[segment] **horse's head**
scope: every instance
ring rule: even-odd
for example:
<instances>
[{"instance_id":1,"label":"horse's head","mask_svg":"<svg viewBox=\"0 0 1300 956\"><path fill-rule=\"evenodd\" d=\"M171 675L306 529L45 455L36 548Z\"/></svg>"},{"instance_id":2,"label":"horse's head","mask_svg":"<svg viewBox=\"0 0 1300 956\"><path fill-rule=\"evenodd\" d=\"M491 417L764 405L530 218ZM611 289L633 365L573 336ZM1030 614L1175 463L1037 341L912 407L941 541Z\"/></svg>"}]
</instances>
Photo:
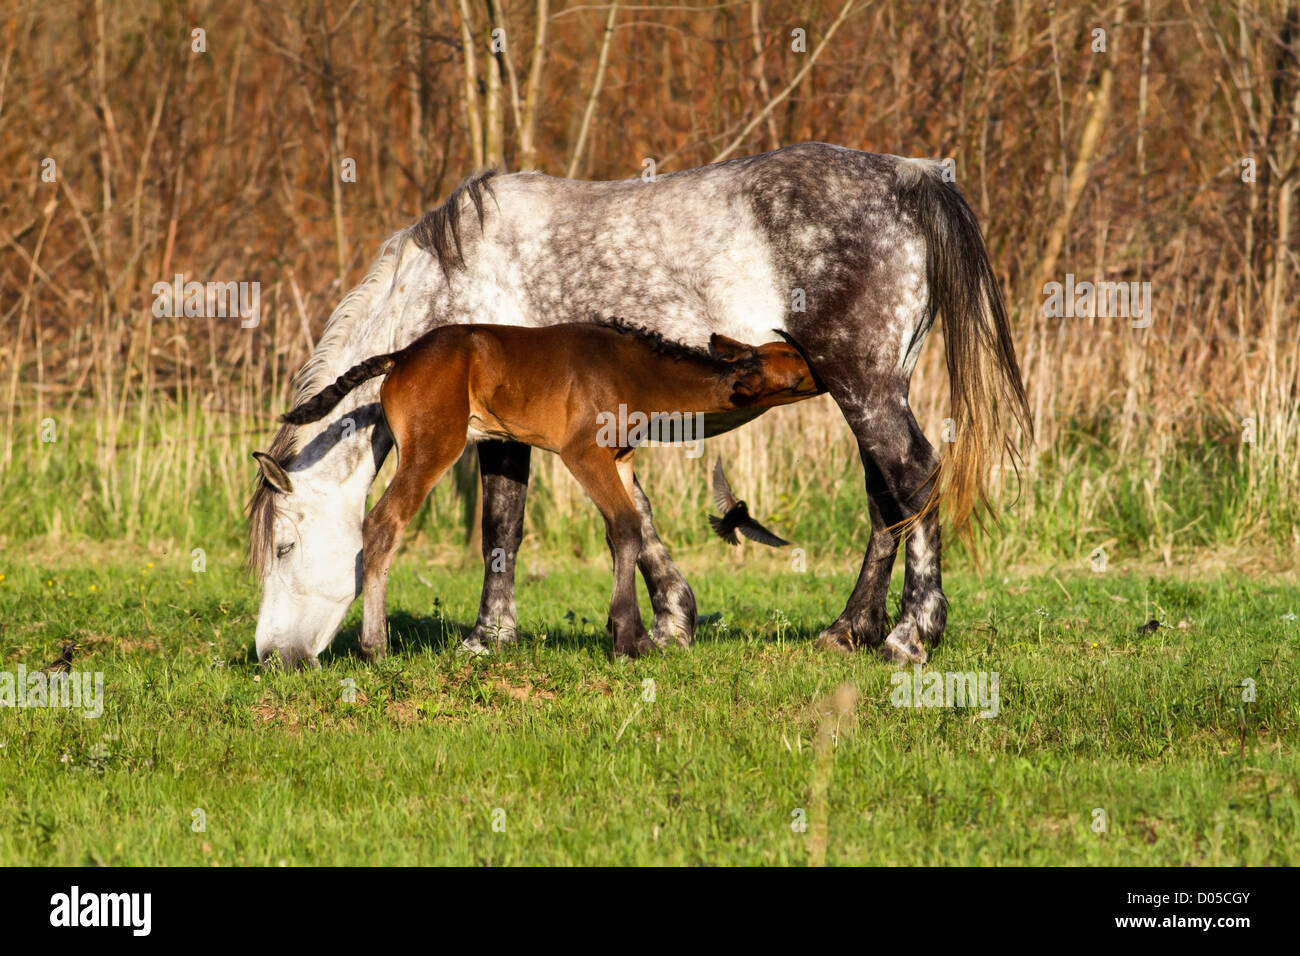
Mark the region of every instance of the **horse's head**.
<instances>
[{"instance_id":1,"label":"horse's head","mask_svg":"<svg viewBox=\"0 0 1300 956\"><path fill-rule=\"evenodd\" d=\"M818 382L800 351L793 345L787 342L774 342L759 346L756 351L761 361L764 379L762 388L765 404L782 404L800 401L821 394L824 390Z\"/></svg>"},{"instance_id":2,"label":"horse's head","mask_svg":"<svg viewBox=\"0 0 1300 956\"><path fill-rule=\"evenodd\" d=\"M711 354L732 367L735 376L733 400L737 405L768 406L792 403L817 395L823 391L799 350L789 342L774 342L755 347L714 333L709 344Z\"/></svg>"},{"instance_id":3,"label":"horse's head","mask_svg":"<svg viewBox=\"0 0 1300 956\"><path fill-rule=\"evenodd\" d=\"M250 524L249 559L252 570L262 581L262 600L256 628L256 650L260 663L276 660L290 668L305 664L315 665L317 655L328 646L361 586L361 533L360 510L364 508L365 489L359 489L359 506L335 478L320 474L320 466L294 471L292 479L284 463L272 454L254 452L261 472L249 509Z\"/></svg>"}]
</instances>

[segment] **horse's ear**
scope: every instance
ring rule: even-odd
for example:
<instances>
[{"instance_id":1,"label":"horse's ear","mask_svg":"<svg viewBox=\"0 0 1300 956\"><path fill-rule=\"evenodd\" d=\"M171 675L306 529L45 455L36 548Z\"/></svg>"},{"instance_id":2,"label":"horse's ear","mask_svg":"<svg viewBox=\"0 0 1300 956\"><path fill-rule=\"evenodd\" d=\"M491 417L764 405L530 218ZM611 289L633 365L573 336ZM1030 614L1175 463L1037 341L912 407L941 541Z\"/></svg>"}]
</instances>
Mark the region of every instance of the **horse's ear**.
<instances>
[{"instance_id":1,"label":"horse's ear","mask_svg":"<svg viewBox=\"0 0 1300 956\"><path fill-rule=\"evenodd\" d=\"M714 332L710 337L709 346L710 353L716 358L724 361L733 362L756 356L757 352L752 346Z\"/></svg>"},{"instance_id":2,"label":"horse's ear","mask_svg":"<svg viewBox=\"0 0 1300 956\"><path fill-rule=\"evenodd\" d=\"M292 483L287 473L275 459L265 452L255 451L251 455L258 464L264 478L275 490L285 494L292 493L293 489Z\"/></svg>"}]
</instances>

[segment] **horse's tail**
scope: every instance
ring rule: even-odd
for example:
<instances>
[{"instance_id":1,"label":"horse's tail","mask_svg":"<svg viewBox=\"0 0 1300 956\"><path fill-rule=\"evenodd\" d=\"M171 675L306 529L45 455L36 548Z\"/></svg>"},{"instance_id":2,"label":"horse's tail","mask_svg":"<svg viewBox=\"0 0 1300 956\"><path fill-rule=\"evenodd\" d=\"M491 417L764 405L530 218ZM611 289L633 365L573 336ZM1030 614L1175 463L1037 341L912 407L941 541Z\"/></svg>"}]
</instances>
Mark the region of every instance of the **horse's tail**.
<instances>
[{"instance_id":1,"label":"horse's tail","mask_svg":"<svg viewBox=\"0 0 1300 956\"><path fill-rule=\"evenodd\" d=\"M1015 439L1015 427L1032 439L1032 419L1011 336L1006 306L974 214L955 183L945 181L943 163L923 160L901 160L898 169L898 190L901 203L914 209L926 243L926 264L929 295L927 326L941 313L953 424L953 442L940 462L935 488L922 513L942 502L951 527L957 534L968 533L970 517L981 504L993 514L986 483L990 467L1005 451L1017 467L1020 459Z\"/></svg>"},{"instance_id":2,"label":"horse's tail","mask_svg":"<svg viewBox=\"0 0 1300 956\"><path fill-rule=\"evenodd\" d=\"M337 378L334 383L322 389L311 398L303 402L282 417L281 421L293 425L301 425L319 420L339 404L343 397L362 383L372 378L387 374L395 365L395 352L369 358L353 367Z\"/></svg>"}]
</instances>

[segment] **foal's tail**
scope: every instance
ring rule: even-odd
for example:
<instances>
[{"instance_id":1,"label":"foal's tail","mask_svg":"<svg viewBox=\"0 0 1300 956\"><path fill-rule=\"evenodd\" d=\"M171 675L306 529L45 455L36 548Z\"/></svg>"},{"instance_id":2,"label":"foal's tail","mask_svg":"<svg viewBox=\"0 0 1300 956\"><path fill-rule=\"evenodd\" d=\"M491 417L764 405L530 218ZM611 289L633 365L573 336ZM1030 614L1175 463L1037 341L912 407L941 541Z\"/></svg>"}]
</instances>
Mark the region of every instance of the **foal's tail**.
<instances>
[{"instance_id":1,"label":"foal's tail","mask_svg":"<svg viewBox=\"0 0 1300 956\"><path fill-rule=\"evenodd\" d=\"M301 425L319 420L339 404L343 397L362 383L372 378L387 374L394 366L396 352L369 358L355 366L336 379L334 383L326 387L282 417L280 421L294 425Z\"/></svg>"},{"instance_id":2,"label":"foal's tail","mask_svg":"<svg viewBox=\"0 0 1300 956\"><path fill-rule=\"evenodd\" d=\"M1020 461L1015 434L1016 428L1032 439L1031 415L1012 340L1005 304L976 219L955 183L944 182L942 163L906 159L898 165L899 200L915 209L927 245L928 325L938 313L942 315L954 440L939 464L938 479L923 513L943 502L951 528L958 534L969 533L969 519L981 504L993 514L986 483L990 466L1006 452L1017 469Z\"/></svg>"}]
</instances>

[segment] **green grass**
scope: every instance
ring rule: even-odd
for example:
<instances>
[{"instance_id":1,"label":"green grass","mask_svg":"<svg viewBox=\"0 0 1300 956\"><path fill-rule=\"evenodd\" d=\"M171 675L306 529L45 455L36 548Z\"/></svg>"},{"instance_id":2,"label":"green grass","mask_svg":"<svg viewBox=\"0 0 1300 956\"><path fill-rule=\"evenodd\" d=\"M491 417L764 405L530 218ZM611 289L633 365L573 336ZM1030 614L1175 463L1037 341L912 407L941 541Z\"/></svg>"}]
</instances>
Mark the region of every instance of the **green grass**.
<instances>
[{"instance_id":1,"label":"green grass","mask_svg":"<svg viewBox=\"0 0 1300 956\"><path fill-rule=\"evenodd\" d=\"M890 702L892 667L864 654L846 658L813 651L811 638L842 606L856 569L852 558L810 555L806 574L773 557L712 546L686 551L685 562L706 619L695 648L633 663L606 660L607 563L538 553L520 563L539 572L519 585L523 643L488 659L467 659L455 650L476 608L480 573L476 562L432 561L418 540L398 558L389 595L395 653L374 667L356 657L357 608L317 673L263 674L250 661L257 593L238 571L235 551L209 553L206 573L191 572L189 552L90 544L0 565L0 671L46 664L70 638L80 642L75 668L105 673L105 714L96 720L58 709L0 709L0 864L795 864L1096 864L1296 864L1300 818L1299 697L1300 591L1291 581L1226 575L1205 580L1125 572L949 574L950 629L931 662L933 670L999 672L1000 714L985 720L969 710L895 708ZM827 738L818 703L847 682L861 699ZM1152 617L1174 625L1148 634L1135 629ZM1242 701L1244 679L1255 681L1256 701ZM193 810L204 810L206 831L192 831ZM1105 810L1106 833L1093 832L1097 808ZM804 810L807 832L794 830L795 810ZM496 809L504 810L504 833L492 829ZM347 680L355 682L356 702L344 701Z\"/></svg>"},{"instance_id":2,"label":"green grass","mask_svg":"<svg viewBox=\"0 0 1300 956\"><path fill-rule=\"evenodd\" d=\"M1086 569L1089 554L1103 544L1112 559L1142 560L1216 550L1249 550L1271 566L1291 567L1300 535L1300 504L1290 472L1265 448L1245 445L1224 426L1208 436L1132 449L1120 447L1112 420L1078 421L1054 447L1044 449L1019 486L1009 478L1003 504L1011 519L992 528L982 547L999 560L1045 564L1066 560ZM217 414L201 408L165 406L155 409L144 426L130 413L109 433L97 418L74 414L57 421L56 442L41 442L34 418L13 437L12 460L0 470L0 540L9 546L46 538L92 541L167 539L212 551L240 548L245 528L242 512L256 472L248 452L271 442L274 415ZM767 491L742 483L737 486L771 525L835 552L861 548L864 500L862 472L854 442L846 427L831 445L803 458L798 445L799 422L818 420L814 411L800 408L767 415L753 426L769 448L762 460ZM687 469L676 449L645 450L638 455L638 471L673 547L706 547L712 538L701 514L712 505L708 475L715 457L726 458L734 473L748 460L738 432L711 441L709 454ZM603 554L603 523L578 487L566 477L567 496L554 486L545 465L550 456L538 451L528 499L529 530L549 552ZM455 538L465 527L465 504L450 476L437 486L412 525L438 539ZM961 565L971 560L962 543L950 543L947 557Z\"/></svg>"}]
</instances>

